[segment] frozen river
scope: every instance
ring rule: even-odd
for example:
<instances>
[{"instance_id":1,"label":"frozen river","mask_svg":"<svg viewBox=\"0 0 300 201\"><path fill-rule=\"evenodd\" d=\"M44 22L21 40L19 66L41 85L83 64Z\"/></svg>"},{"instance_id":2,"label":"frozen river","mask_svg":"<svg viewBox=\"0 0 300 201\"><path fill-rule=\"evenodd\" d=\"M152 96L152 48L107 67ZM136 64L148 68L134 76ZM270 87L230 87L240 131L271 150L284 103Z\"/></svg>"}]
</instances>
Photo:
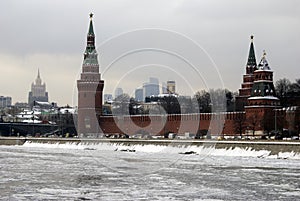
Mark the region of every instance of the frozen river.
<instances>
[{"instance_id":1,"label":"frozen river","mask_svg":"<svg viewBox=\"0 0 300 201\"><path fill-rule=\"evenodd\" d=\"M289 154L280 156L269 156L267 151L232 150L230 151L210 149L204 149L200 147L170 147L152 145L129 147L104 143L95 145L78 145L68 144L64 145L50 144L26 143L22 146L0 146L0 200L135 200L222 200L300 200L300 155ZM190 152L191 150L197 154L180 154L180 152Z\"/></svg>"}]
</instances>

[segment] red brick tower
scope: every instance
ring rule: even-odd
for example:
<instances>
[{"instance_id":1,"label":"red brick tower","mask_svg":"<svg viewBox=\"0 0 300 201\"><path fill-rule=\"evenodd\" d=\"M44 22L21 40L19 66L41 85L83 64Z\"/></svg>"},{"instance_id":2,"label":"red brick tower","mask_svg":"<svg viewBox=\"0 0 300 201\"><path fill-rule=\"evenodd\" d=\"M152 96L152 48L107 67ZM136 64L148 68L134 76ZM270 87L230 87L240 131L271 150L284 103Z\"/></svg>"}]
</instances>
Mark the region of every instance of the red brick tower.
<instances>
[{"instance_id":1,"label":"red brick tower","mask_svg":"<svg viewBox=\"0 0 300 201\"><path fill-rule=\"evenodd\" d=\"M236 111L244 111L244 107L248 104L247 99L250 97L254 79L254 72L257 68L254 46L253 41L254 36L251 36L251 40L248 59L246 66L246 74L243 75L243 84L242 82L241 87L239 90L239 94L236 98Z\"/></svg>"},{"instance_id":2,"label":"red brick tower","mask_svg":"<svg viewBox=\"0 0 300 201\"><path fill-rule=\"evenodd\" d=\"M276 97L275 90L273 82L273 72L270 67L266 59L266 53L264 52L263 56L258 66L257 70L253 72L254 80L251 92L251 97L248 98L248 106L245 106L246 118L248 130L251 130L253 134L255 133L262 134L266 131L271 131L274 127L274 109L279 108L280 106L280 100Z\"/></svg>"},{"instance_id":3,"label":"red brick tower","mask_svg":"<svg viewBox=\"0 0 300 201\"><path fill-rule=\"evenodd\" d=\"M95 36L93 28L93 24L92 19L93 15L91 12L90 17L90 21L89 28L87 36L87 44L86 49L84 53L84 58L82 66L82 72L79 80L77 80L78 96L78 134L86 136L89 135L94 135L99 133L100 129L99 125L98 118L101 114L102 110L102 93L105 81L101 80L101 76L99 72L99 66L97 57L98 55L96 51L95 44Z\"/></svg>"}]
</instances>

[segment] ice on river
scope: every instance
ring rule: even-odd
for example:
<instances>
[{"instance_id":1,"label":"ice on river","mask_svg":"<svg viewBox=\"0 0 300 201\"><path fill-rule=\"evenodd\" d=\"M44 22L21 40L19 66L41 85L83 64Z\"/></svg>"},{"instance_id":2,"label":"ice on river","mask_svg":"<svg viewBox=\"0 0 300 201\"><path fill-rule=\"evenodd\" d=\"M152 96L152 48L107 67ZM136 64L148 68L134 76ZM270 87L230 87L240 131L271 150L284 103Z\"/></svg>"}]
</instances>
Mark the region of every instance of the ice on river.
<instances>
[{"instance_id":1,"label":"ice on river","mask_svg":"<svg viewBox=\"0 0 300 201\"><path fill-rule=\"evenodd\" d=\"M143 200L283 200L300 200L300 158L298 154L292 153L281 153L272 156L268 150L255 151L250 148L244 149L237 148L228 150L193 146L172 146L142 145L128 146L121 144L106 143L94 144L88 144L84 143L76 144L69 143L65 144L43 144L26 142L23 146L0 146L0 199L5 200Z\"/></svg>"}]
</instances>

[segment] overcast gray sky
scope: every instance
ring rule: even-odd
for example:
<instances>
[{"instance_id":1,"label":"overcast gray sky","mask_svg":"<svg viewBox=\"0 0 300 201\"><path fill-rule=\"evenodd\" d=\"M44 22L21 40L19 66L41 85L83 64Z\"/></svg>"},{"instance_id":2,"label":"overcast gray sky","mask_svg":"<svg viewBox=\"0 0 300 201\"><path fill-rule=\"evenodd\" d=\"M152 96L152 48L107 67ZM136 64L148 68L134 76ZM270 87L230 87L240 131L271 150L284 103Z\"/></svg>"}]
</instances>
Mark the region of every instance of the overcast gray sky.
<instances>
[{"instance_id":1,"label":"overcast gray sky","mask_svg":"<svg viewBox=\"0 0 300 201\"><path fill-rule=\"evenodd\" d=\"M299 69L300 59L300 0L212 0L206 1L194 0L124 0L120 1L112 0L103 1L73 0L66 1L54 0L27 0L23 1L13 0L1 0L0 5L0 66L1 72L0 87L0 96L12 96L14 102L27 102L28 94L31 84L36 79L38 67L49 93L50 101L56 102L60 105L75 105L74 98L77 94L73 91L80 72L89 21L88 13L93 12L97 47L100 57L102 77L105 81L105 93L112 93L116 86L122 86L124 91L132 95L134 88L141 86L143 82L147 81L149 76L157 76L162 82L172 78L176 81L179 94L190 95L197 90L223 86L235 92L240 87L248 54L250 35L254 34L254 41L257 59L260 60L263 50L266 50L269 63L274 72L275 80L286 77L292 81L300 77ZM144 49L119 60L108 68L110 63L124 53L136 49ZM188 65L183 58L192 63L196 69ZM209 63L211 58L213 62Z\"/></svg>"}]
</instances>

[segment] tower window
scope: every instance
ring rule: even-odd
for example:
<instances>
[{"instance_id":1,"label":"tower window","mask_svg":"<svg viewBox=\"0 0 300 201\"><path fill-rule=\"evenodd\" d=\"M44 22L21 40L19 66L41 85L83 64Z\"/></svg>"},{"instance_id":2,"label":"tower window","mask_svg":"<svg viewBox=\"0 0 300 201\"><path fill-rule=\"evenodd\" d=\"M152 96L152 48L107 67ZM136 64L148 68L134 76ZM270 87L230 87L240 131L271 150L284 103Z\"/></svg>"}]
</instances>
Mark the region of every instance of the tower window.
<instances>
[{"instance_id":1,"label":"tower window","mask_svg":"<svg viewBox=\"0 0 300 201\"><path fill-rule=\"evenodd\" d=\"M91 129L90 121L90 117L86 116L84 120L85 124L85 128L89 129L90 127Z\"/></svg>"}]
</instances>

